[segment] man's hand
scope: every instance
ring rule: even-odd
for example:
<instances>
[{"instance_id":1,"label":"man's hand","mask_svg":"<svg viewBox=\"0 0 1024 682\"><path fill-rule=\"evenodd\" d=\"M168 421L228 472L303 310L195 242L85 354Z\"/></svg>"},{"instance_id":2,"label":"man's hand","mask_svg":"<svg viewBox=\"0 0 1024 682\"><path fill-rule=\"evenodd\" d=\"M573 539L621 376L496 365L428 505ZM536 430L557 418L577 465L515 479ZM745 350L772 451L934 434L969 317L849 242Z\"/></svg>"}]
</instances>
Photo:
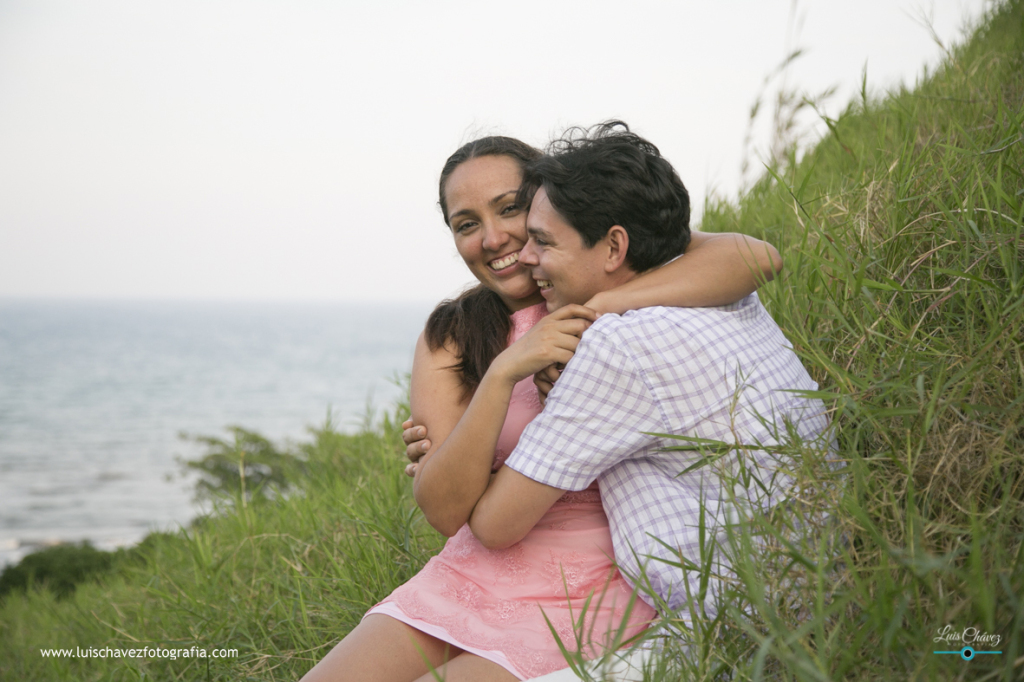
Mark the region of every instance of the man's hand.
<instances>
[{"instance_id":1,"label":"man's hand","mask_svg":"<svg viewBox=\"0 0 1024 682\"><path fill-rule=\"evenodd\" d=\"M419 464L419 460L428 452L431 446L431 442L427 438L427 432L425 426L415 426L413 421L410 419L402 423L403 432L402 438L406 446L406 455L410 462L405 469L406 476L414 477Z\"/></svg>"},{"instance_id":2,"label":"man's hand","mask_svg":"<svg viewBox=\"0 0 1024 682\"><path fill-rule=\"evenodd\" d=\"M562 367L557 364L552 364L538 372L534 376L534 383L537 388L540 401L542 406L546 403L546 397L561 374Z\"/></svg>"}]
</instances>

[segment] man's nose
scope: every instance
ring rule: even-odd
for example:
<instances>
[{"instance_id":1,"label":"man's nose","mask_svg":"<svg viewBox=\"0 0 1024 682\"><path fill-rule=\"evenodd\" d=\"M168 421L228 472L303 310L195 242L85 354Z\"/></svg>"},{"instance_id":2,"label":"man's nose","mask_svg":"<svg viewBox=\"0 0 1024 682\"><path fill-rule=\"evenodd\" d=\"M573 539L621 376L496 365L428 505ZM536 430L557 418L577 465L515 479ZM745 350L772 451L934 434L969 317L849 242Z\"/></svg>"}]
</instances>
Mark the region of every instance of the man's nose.
<instances>
[{"instance_id":1,"label":"man's nose","mask_svg":"<svg viewBox=\"0 0 1024 682\"><path fill-rule=\"evenodd\" d=\"M484 225L484 236L482 244L483 248L490 251L499 251L509 240L509 235L492 221L487 221Z\"/></svg>"},{"instance_id":2,"label":"man's nose","mask_svg":"<svg viewBox=\"0 0 1024 682\"><path fill-rule=\"evenodd\" d=\"M520 252L519 263L524 266L535 266L539 264L538 255L535 248L533 239L531 237L526 243Z\"/></svg>"}]
</instances>

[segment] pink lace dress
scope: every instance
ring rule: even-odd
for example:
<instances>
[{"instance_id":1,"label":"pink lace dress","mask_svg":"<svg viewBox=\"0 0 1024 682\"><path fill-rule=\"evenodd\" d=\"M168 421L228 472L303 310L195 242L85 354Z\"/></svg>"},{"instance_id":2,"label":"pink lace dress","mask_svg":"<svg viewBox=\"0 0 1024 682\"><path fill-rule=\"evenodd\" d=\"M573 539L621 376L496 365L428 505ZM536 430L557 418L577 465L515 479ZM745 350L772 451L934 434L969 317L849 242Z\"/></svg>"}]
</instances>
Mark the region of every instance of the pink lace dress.
<instances>
[{"instance_id":1,"label":"pink lace dress","mask_svg":"<svg viewBox=\"0 0 1024 682\"><path fill-rule=\"evenodd\" d=\"M604 653L622 624L628 618L620 637L626 640L644 629L656 613L647 604L633 596L633 590L612 565L613 549L608 523L596 484L581 492L568 492L558 500L523 540L504 550L488 550L480 544L466 524L415 577L403 585L366 614L385 614L463 650L491 660L524 680L568 667L551 630L553 628L568 651L583 651L586 658L594 658ZM514 448L525 426L542 410L531 378L516 385L495 455L495 470ZM546 314L544 303L512 314L514 342Z\"/></svg>"}]
</instances>

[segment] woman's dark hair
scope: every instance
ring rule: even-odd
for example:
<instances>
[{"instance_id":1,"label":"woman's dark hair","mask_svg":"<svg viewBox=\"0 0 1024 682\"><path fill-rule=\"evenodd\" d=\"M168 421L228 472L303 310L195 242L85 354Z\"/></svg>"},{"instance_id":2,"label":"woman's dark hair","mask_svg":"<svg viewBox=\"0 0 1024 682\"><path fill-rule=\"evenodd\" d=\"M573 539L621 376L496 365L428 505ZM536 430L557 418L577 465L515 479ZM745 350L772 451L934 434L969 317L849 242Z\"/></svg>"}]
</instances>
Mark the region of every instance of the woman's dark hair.
<instances>
[{"instance_id":1,"label":"woman's dark hair","mask_svg":"<svg viewBox=\"0 0 1024 682\"><path fill-rule=\"evenodd\" d=\"M463 398L475 390L494 358L507 347L512 327L510 310L498 295L480 283L455 298L443 301L433 310L426 323L425 338L432 352L447 345L457 356L460 361L449 367L459 375L464 391Z\"/></svg>"},{"instance_id":2,"label":"woman's dark hair","mask_svg":"<svg viewBox=\"0 0 1024 682\"><path fill-rule=\"evenodd\" d=\"M439 181L439 203L446 224L450 226L446 194L446 185L451 175L458 166L471 159L487 156L506 156L516 161L523 171L527 164L539 158L543 155L541 151L517 139L503 136L488 136L466 143L450 156L442 169Z\"/></svg>"},{"instance_id":3,"label":"woman's dark hair","mask_svg":"<svg viewBox=\"0 0 1024 682\"><path fill-rule=\"evenodd\" d=\"M559 139L551 143L548 154L528 164L524 170L524 181L516 201L527 207L538 187L543 186L554 209L578 232L589 249L605 236L612 225L621 225L630 237L626 261L634 272L644 272L665 263L684 252L689 242L690 203L687 190L671 165L650 142L630 131L622 121L609 121L589 128L571 128Z\"/></svg>"},{"instance_id":4,"label":"woman's dark hair","mask_svg":"<svg viewBox=\"0 0 1024 682\"><path fill-rule=\"evenodd\" d=\"M437 306L428 319L424 336L432 352L448 345L460 360L450 368L459 373L465 396L475 390L494 358L506 348L512 328L511 311L498 294L482 285L477 285L453 299L445 300ZM542 156L540 151L516 139L502 136L488 136L465 144L449 157L442 170L439 182L439 203L445 222L449 225L446 185L451 175L460 164L472 159L487 156L506 156L517 162L522 170L530 162Z\"/></svg>"}]
</instances>

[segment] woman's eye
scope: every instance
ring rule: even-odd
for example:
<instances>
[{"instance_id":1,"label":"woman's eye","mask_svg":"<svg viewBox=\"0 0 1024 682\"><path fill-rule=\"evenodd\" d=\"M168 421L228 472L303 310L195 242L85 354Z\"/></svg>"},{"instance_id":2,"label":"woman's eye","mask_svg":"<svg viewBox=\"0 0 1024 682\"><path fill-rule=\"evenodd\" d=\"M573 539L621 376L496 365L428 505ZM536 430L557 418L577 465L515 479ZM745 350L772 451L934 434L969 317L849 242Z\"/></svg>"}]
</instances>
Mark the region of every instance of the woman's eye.
<instances>
[{"instance_id":1,"label":"woman's eye","mask_svg":"<svg viewBox=\"0 0 1024 682\"><path fill-rule=\"evenodd\" d=\"M501 211L502 215L506 215L516 213L520 210L518 204L510 204L506 206Z\"/></svg>"},{"instance_id":2,"label":"woman's eye","mask_svg":"<svg viewBox=\"0 0 1024 682\"><path fill-rule=\"evenodd\" d=\"M466 232L477 224L475 221L465 221L455 226L455 233L462 233Z\"/></svg>"}]
</instances>

